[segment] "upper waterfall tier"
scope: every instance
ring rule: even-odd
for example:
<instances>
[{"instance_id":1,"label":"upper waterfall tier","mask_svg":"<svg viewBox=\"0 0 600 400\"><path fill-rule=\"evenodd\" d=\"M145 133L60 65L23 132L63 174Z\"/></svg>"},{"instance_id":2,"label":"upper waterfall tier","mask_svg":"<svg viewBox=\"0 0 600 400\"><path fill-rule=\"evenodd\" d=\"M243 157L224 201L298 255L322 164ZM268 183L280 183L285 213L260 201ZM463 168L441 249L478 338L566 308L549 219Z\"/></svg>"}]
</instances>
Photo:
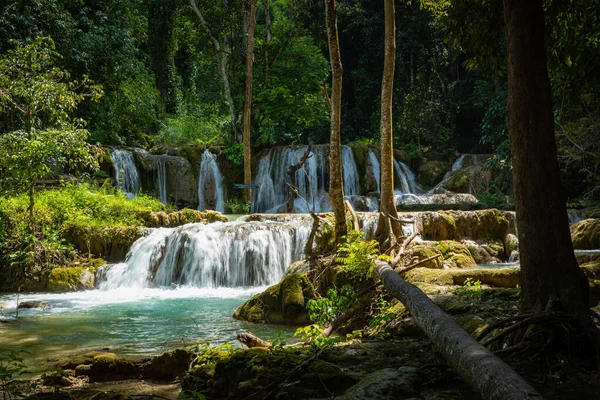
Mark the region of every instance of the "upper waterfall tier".
<instances>
[{"instance_id":1,"label":"upper waterfall tier","mask_svg":"<svg viewBox=\"0 0 600 400\"><path fill-rule=\"evenodd\" d=\"M141 188L139 177L132 153L126 150L115 149L111 153L111 157L115 172L115 176L118 187L124 192L132 196L138 193Z\"/></svg>"},{"instance_id":2,"label":"upper waterfall tier","mask_svg":"<svg viewBox=\"0 0 600 400\"><path fill-rule=\"evenodd\" d=\"M202 211L209 209L224 212L223 182L223 178L216 161L217 156L212 154L207 148L202 155L202 159L200 167L198 186L198 210Z\"/></svg>"}]
</instances>

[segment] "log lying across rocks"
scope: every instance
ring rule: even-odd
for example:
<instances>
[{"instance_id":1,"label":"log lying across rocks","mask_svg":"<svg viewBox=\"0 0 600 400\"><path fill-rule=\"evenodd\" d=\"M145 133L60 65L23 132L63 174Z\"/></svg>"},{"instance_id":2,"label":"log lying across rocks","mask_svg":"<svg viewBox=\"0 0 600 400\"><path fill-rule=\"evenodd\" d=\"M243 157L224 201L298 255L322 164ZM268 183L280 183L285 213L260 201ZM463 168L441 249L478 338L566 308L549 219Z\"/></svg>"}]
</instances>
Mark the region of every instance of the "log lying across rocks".
<instances>
[{"instance_id":1,"label":"log lying across rocks","mask_svg":"<svg viewBox=\"0 0 600 400\"><path fill-rule=\"evenodd\" d=\"M508 365L469 335L457 322L438 307L418 288L400 277L387 262L374 258L374 270L382 281L385 288L391 295L400 300L412 316L416 324L422 329L445 359L470 386L476 390L482 399L497 400L538 400L543 398L538 392Z\"/></svg>"}]
</instances>

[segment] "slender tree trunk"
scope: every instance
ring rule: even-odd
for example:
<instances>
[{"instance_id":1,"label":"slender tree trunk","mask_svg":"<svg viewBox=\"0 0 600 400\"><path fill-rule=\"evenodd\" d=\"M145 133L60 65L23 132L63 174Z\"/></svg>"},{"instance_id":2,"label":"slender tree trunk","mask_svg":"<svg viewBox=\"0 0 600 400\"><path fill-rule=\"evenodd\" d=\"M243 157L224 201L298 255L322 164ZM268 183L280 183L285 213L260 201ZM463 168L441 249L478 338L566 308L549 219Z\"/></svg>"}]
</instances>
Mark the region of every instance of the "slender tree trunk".
<instances>
[{"instance_id":1,"label":"slender tree trunk","mask_svg":"<svg viewBox=\"0 0 600 400\"><path fill-rule=\"evenodd\" d=\"M389 264L378 259L374 259L374 270L382 281L385 288L391 295L400 300L410 313L416 323L431 340L439 352L454 369L470 386L474 388L482 399L497 400L539 400L543 397L510 367L478 342L469 334L451 317L444 312L429 299L420 289L403 279L393 270Z\"/></svg>"},{"instance_id":2,"label":"slender tree trunk","mask_svg":"<svg viewBox=\"0 0 600 400\"><path fill-rule=\"evenodd\" d=\"M225 38L222 47L219 41L213 33L197 5L195 0L190 0L190 4L194 12L197 16L208 35L212 43L215 50L219 72L223 81L224 92L227 99L231 121L231 127L234 138L237 140L237 130L235 106L233 98L227 70L228 66L230 50L227 38Z\"/></svg>"},{"instance_id":3,"label":"slender tree trunk","mask_svg":"<svg viewBox=\"0 0 600 400\"><path fill-rule=\"evenodd\" d=\"M340 116L341 112L342 66L339 45L335 4L335 0L325 0L326 14L326 26L329 46L330 60L332 75L332 88L330 118L331 125L329 158L330 170L330 183L329 192L335 219L335 239L336 243L340 243L342 239L347 233L347 228L345 218L345 212L343 186L341 155L341 137Z\"/></svg>"},{"instance_id":4,"label":"slender tree trunk","mask_svg":"<svg viewBox=\"0 0 600 400\"><path fill-rule=\"evenodd\" d=\"M397 237L402 234L401 227L397 220L398 216L396 209L394 195L394 183L392 117L392 100L396 50L395 37L395 13L393 0L385 0L384 6L385 12L385 50L384 67L381 90L381 139L380 196L380 209L381 213L378 225L378 237L391 237L392 233ZM391 226L392 232L388 232ZM386 242L382 239L381 243Z\"/></svg>"},{"instance_id":5,"label":"slender tree trunk","mask_svg":"<svg viewBox=\"0 0 600 400\"><path fill-rule=\"evenodd\" d=\"M549 308L572 314L583 314L588 312L588 285L586 277L581 273L574 255L569 228L565 202L562 194L556 148L550 84L548 76L544 39L544 19L542 0L504 0L504 12L507 40L508 66L508 100L507 121L511 148L517 224L520 247L521 279L521 309L525 312L541 312Z\"/></svg>"},{"instance_id":6,"label":"slender tree trunk","mask_svg":"<svg viewBox=\"0 0 600 400\"><path fill-rule=\"evenodd\" d=\"M256 22L256 0L248 0L248 4L247 37L246 68L246 84L243 123L244 166L244 184L251 184L252 179L251 162L251 148L250 144L251 124L252 94L252 88L254 52L254 34ZM251 193L250 189L244 189L244 198L248 203L251 199Z\"/></svg>"}]
</instances>

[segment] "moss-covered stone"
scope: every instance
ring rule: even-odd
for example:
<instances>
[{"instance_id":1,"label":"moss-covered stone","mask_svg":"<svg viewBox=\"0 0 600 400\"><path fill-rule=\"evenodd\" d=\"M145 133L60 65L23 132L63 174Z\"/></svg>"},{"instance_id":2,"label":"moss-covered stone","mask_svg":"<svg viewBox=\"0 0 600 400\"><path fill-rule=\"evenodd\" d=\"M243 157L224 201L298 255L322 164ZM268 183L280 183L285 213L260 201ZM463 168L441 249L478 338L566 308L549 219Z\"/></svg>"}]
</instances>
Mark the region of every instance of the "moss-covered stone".
<instances>
[{"instance_id":1,"label":"moss-covered stone","mask_svg":"<svg viewBox=\"0 0 600 400\"><path fill-rule=\"evenodd\" d=\"M145 234L146 229L139 226L102 226L82 224L71 224L64 227L64 233L67 238L80 252L102 258L108 261L120 261L124 259L127 252L130 247L134 242Z\"/></svg>"},{"instance_id":2,"label":"moss-covered stone","mask_svg":"<svg viewBox=\"0 0 600 400\"><path fill-rule=\"evenodd\" d=\"M415 268L414 270L408 271L405 275L405 279L411 282L418 282L431 283L439 285L463 285L468 277L473 281L479 280L482 284L486 284L491 286L513 288L519 283L520 270L513 268L483 268L469 269L435 270L423 268Z\"/></svg>"},{"instance_id":3,"label":"moss-covered stone","mask_svg":"<svg viewBox=\"0 0 600 400\"><path fill-rule=\"evenodd\" d=\"M138 377L139 373L135 365L132 361L122 359L117 355L113 353L92 353L87 356L85 362L76 366L75 371L75 376L87 376L90 382L99 382L129 379Z\"/></svg>"},{"instance_id":4,"label":"moss-covered stone","mask_svg":"<svg viewBox=\"0 0 600 400\"><path fill-rule=\"evenodd\" d=\"M417 245L410 248L411 265L424 260L429 259L437 255L440 255L440 257L434 258L420 265L424 268L440 269L443 268L443 258L441 252L435 247L427 245Z\"/></svg>"},{"instance_id":5,"label":"moss-covered stone","mask_svg":"<svg viewBox=\"0 0 600 400\"><path fill-rule=\"evenodd\" d=\"M419 166L417 170L417 179L420 184L427 187L432 187L441 181L445 173L450 169L450 165L442 161L427 161Z\"/></svg>"},{"instance_id":6,"label":"moss-covered stone","mask_svg":"<svg viewBox=\"0 0 600 400\"><path fill-rule=\"evenodd\" d=\"M459 268L472 267L476 266L476 263L468 248L465 244L455 241L440 241L435 246L442 255L444 260L444 266L450 268Z\"/></svg>"},{"instance_id":7,"label":"moss-covered stone","mask_svg":"<svg viewBox=\"0 0 600 400\"><path fill-rule=\"evenodd\" d=\"M515 219L514 212L502 211L494 209L486 209L488 210L465 211L458 211L452 210L444 211L422 212L417 214L417 223L419 231L425 240L459 240L466 239L488 241L492 239L501 243L509 232L515 234Z\"/></svg>"},{"instance_id":8,"label":"moss-covered stone","mask_svg":"<svg viewBox=\"0 0 600 400\"><path fill-rule=\"evenodd\" d=\"M165 381L169 381L181 376L187 372L190 363L195 356L192 352L181 349L178 349L161 354L163 355L156 356L145 362L140 366L142 375L146 379L151 379Z\"/></svg>"},{"instance_id":9,"label":"moss-covered stone","mask_svg":"<svg viewBox=\"0 0 600 400\"><path fill-rule=\"evenodd\" d=\"M587 219L576 223L572 224L570 228L574 249L600 249L600 219Z\"/></svg>"},{"instance_id":10,"label":"moss-covered stone","mask_svg":"<svg viewBox=\"0 0 600 400\"><path fill-rule=\"evenodd\" d=\"M305 274L289 274L278 284L270 287L262 293L255 295L234 312L232 317L253 322L282 324L291 325L306 325L310 323L307 312L305 307L308 300L316 298L315 290Z\"/></svg>"},{"instance_id":11,"label":"moss-covered stone","mask_svg":"<svg viewBox=\"0 0 600 400\"><path fill-rule=\"evenodd\" d=\"M69 267L67 268L56 268L51 271L49 275L47 289L54 292L62 292L84 290L89 290L94 288L94 275L90 268L78 267Z\"/></svg>"},{"instance_id":12,"label":"moss-covered stone","mask_svg":"<svg viewBox=\"0 0 600 400\"><path fill-rule=\"evenodd\" d=\"M453 173L449 180L444 184L444 188L453 192L460 193L483 193L489 190L490 185L492 181L492 174L490 169L486 169L483 165L472 165L463 168Z\"/></svg>"}]
</instances>

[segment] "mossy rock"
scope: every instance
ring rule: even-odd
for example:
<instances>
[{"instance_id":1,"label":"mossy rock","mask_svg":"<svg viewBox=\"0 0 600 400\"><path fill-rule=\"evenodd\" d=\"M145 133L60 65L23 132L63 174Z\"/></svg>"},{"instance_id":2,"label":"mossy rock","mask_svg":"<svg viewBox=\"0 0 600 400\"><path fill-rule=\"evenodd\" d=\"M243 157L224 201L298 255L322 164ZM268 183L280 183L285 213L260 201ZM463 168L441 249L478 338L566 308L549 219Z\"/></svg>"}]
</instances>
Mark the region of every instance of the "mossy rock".
<instances>
[{"instance_id":1,"label":"mossy rock","mask_svg":"<svg viewBox=\"0 0 600 400\"><path fill-rule=\"evenodd\" d=\"M132 361L122 359L117 355L113 353L93 353L88 356L86 362L75 367L75 376L87 376L90 382L100 382L122 380L135 378L139 377L139 372L135 365Z\"/></svg>"},{"instance_id":2,"label":"mossy rock","mask_svg":"<svg viewBox=\"0 0 600 400\"><path fill-rule=\"evenodd\" d=\"M441 256L428 261L420 265L423 268L439 269L443 268L443 258L441 253L436 247L425 245L418 245L410 248L409 251L410 251L411 263L412 264L425 260L437 255Z\"/></svg>"},{"instance_id":3,"label":"mossy rock","mask_svg":"<svg viewBox=\"0 0 600 400\"><path fill-rule=\"evenodd\" d=\"M169 381L182 376L187 372L190 363L195 356L193 352L181 349L177 349L172 351L166 352L161 355L152 358L141 365L142 375L145 379L151 379L165 381Z\"/></svg>"},{"instance_id":4,"label":"mossy rock","mask_svg":"<svg viewBox=\"0 0 600 400\"><path fill-rule=\"evenodd\" d=\"M169 213L161 211L156 212L150 211L143 214L144 225L148 227L175 227L190 223L201 223L224 222L228 221L226 217L219 212L211 210L201 211L186 208L181 210Z\"/></svg>"},{"instance_id":5,"label":"mossy rock","mask_svg":"<svg viewBox=\"0 0 600 400\"><path fill-rule=\"evenodd\" d=\"M233 317L239 319L253 322L292 325L298 326L302 325L306 325L310 323L306 309L306 302L310 299L315 299L316 295L315 291L306 274L289 274L278 284L270 287L262 293L255 295L234 312Z\"/></svg>"},{"instance_id":6,"label":"mossy rock","mask_svg":"<svg viewBox=\"0 0 600 400\"><path fill-rule=\"evenodd\" d=\"M472 165L463 168L455 172L448 181L444 184L444 188L450 191L458 193L483 193L489 190L490 185L492 181L492 175L491 170L487 169L482 165Z\"/></svg>"},{"instance_id":7,"label":"mossy rock","mask_svg":"<svg viewBox=\"0 0 600 400\"><path fill-rule=\"evenodd\" d=\"M473 336L476 336L483 331L487 325L486 321L479 316L470 314L468 315L463 315L458 317L457 321L462 328L466 331Z\"/></svg>"},{"instance_id":8,"label":"mossy rock","mask_svg":"<svg viewBox=\"0 0 600 400\"><path fill-rule=\"evenodd\" d=\"M444 261L444 266L451 268L456 268L473 267L477 265L467 246L463 243L455 241L442 241L435 245L436 249L442 254Z\"/></svg>"},{"instance_id":9,"label":"mossy rock","mask_svg":"<svg viewBox=\"0 0 600 400\"><path fill-rule=\"evenodd\" d=\"M485 268L467 269L435 270L423 268L416 268L404 274L405 279L413 283L418 282L430 283L438 285L463 285L468 277L473 281L479 280L482 284L499 287L514 288L519 283L520 271L514 268Z\"/></svg>"},{"instance_id":10,"label":"mossy rock","mask_svg":"<svg viewBox=\"0 0 600 400\"><path fill-rule=\"evenodd\" d=\"M67 268L56 268L51 271L48 278L47 290L54 292L65 292L83 290L90 290L94 288L94 275L89 268L79 267L69 267Z\"/></svg>"},{"instance_id":11,"label":"mossy rock","mask_svg":"<svg viewBox=\"0 0 600 400\"><path fill-rule=\"evenodd\" d=\"M427 187L432 187L441 181L445 173L450 170L450 166L448 163L441 161L427 161L419 166L417 170L417 179L420 184Z\"/></svg>"},{"instance_id":12,"label":"mossy rock","mask_svg":"<svg viewBox=\"0 0 600 400\"><path fill-rule=\"evenodd\" d=\"M588 278L589 279L600 279L600 260L595 261L588 262L586 263L579 266Z\"/></svg>"},{"instance_id":13,"label":"mossy rock","mask_svg":"<svg viewBox=\"0 0 600 400\"><path fill-rule=\"evenodd\" d=\"M120 225L110 226L103 226L80 224L72 224L64 227L64 232L67 240L73 244L75 248L84 254L88 254L113 262L123 261L129 249L134 242L145 234L147 231L144 227L136 226L124 226Z\"/></svg>"},{"instance_id":14,"label":"mossy rock","mask_svg":"<svg viewBox=\"0 0 600 400\"><path fill-rule=\"evenodd\" d=\"M495 240L501 243L509 232L515 234L515 212L501 211L494 209L488 209L486 210L462 211L449 210L447 211L435 211L418 213L418 218L417 222L419 231L424 239L437 241L442 240L459 240L466 239L486 241Z\"/></svg>"},{"instance_id":15,"label":"mossy rock","mask_svg":"<svg viewBox=\"0 0 600 400\"><path fill-rule=\"evenodd\" d=\"M574 248L588 250L600 248L600 219L586 219L571 225L570 229Z\"/></svg>"}]
</instances>

